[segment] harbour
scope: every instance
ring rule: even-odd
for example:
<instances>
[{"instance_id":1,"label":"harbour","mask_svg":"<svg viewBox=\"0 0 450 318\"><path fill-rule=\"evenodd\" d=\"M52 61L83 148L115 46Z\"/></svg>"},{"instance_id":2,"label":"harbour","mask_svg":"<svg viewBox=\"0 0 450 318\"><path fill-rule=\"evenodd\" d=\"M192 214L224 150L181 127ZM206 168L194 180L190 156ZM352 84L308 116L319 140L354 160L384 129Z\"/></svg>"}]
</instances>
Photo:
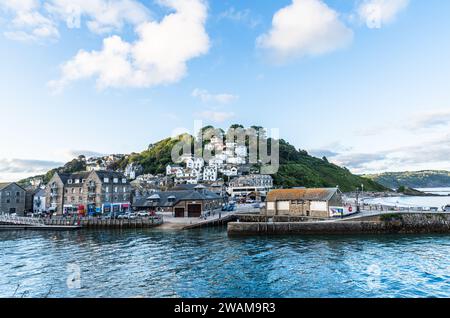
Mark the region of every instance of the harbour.
<instances>
[{"instance_id":1,"label":"harbour","mask_svg":"<svg viewBox=\"0 0 450 318\"><path fill-rule=\"evenodd\" d=\"M2 253L0 284L0 297L26 298L31 297L53 298L70 297L117 297L121 298L136 297L316 297L450 297L450 272L448 268L450 261L450 236L434 234L408 235L366 235L270 236L228 237L225 226L184 231L169 231L157 229L89 230L55 232L15 231L0 232L0 249ZM73 269L80 269L80 285L67 285L67 279L73 274Z\"/></svg>"}]
</instances>

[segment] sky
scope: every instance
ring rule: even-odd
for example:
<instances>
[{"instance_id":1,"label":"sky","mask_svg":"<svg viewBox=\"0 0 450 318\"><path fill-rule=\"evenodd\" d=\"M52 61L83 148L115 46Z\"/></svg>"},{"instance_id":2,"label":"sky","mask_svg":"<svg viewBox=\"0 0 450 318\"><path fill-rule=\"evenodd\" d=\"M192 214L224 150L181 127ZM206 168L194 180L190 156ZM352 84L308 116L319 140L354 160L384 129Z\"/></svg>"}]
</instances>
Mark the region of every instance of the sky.
<instances>
[{"instance_id":1,"label":"sky","mask_svg":"<svg viewBox=\"0 0 450 318\"><path fill-rule=\"evenodd\" d=\"M268 1L246 0L0 0L0 181L12 181L44 172L82 154L93 156L101 154L138 152L147 148L149 144L180 132L193 132L195 120L223 128L235 123L279 129L280 137L316 156L322 156L359 174L376 172L450 168L450 2L438 0L287 0Z\"/></svg>"}]
</instances>

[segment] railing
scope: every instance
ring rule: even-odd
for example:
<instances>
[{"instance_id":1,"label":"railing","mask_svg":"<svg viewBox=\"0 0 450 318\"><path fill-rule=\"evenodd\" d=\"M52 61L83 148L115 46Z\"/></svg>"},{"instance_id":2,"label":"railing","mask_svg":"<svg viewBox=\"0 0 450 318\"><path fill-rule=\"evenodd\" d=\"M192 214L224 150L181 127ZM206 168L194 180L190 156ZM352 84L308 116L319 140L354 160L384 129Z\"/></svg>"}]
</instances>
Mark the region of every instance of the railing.
<instances>
[{"instance_id":1,"label":"railing","mask_svg":"<svg viewBox=\"0 0 450 318\"><path fill-rule=\"evenodd\" d=\"M1 214L0 217L0 223L4 223L12 225L24 225L41 226L45 226L44 221L41 219L36 218L24 217L13 216L5 214Z\"/></svg>"}]
</instances>

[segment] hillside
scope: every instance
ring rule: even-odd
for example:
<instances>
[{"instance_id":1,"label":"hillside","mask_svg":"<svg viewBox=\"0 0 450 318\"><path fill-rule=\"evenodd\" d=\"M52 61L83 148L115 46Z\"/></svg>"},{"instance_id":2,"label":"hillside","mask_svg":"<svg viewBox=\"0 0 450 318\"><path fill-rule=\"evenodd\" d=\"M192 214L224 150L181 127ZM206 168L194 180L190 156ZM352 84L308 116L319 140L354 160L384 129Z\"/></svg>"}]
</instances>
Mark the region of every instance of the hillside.
<instances>
[{"instance_id":1,"label":"hillside","mask_svg":"<svg viewBox=\"0 0 450 318\"><path fill-rule=\"evenodd\" d=\"M388 172L380 174L367 175L363 177L369 178L372 180L392 189L396 189L402 186L413 188L427 188L450 187L450 171L428 170L423 171L405 172Z\"/></svg>"},{"instance_id":2,"label":"hillside","mask_svg":"<svg viewBox=\"0 0 450 318\"><path fill-rule=\"evenodd\" d=\"M309 187L333 187L338 185L342 191L346 192L355 190L363 184L366 191L385 191L386 188L369 179L352 174L349 170L328 162L326 158L321 159L311 156L305 150L296 150L295 147L283 140L280 140L280 167L279 171L274 177L274 181L277 186L288 187L302 186Z\"/></svg>"},{"instance_id":3,"label":"hillside","mask_svg":"<svg viewBox=\"0 0 450 318\"><path fill-rule=\"evenodd\" d=\"M386 188L372 180L355 175L348 170L328 162L326 158L321 159L310 156L306 151L297 149L284 140L280 140L280 167L278 173L273 176L276 187L294 187L298 186L311 187L332 187L339 186L342 191L354 191L363 184L366 191L385 191ZM149 146L148 149L141 152L127 155L112 164L109 168L123 171L128 164L133 163L140 165L143 169L142 173L149 173L153 174L164 173L166 165L172 162L171 157L172 148L183 138L192 141L193 137L188 135L178 136L178 139L167 138ZM49 171L44 177L45 182L49 180L51 176L55 171L64 172L72 172L85 169L85 157L80 157L66 164L65 166ZM258 136L266 135L258 132ZM202 146L209 142L207 139ZM235 127L241 125L232 125ZM253 168L257 168L256 164Z\"/></svg>"}]
</instances>

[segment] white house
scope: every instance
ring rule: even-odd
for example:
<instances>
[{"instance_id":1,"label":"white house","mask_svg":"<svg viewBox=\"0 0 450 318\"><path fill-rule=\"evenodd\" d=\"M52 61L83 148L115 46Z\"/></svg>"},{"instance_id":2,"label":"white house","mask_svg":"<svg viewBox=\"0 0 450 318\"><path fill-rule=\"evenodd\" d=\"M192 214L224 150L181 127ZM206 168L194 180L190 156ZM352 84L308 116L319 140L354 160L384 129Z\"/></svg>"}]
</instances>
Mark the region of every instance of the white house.
<instances>
[{"instance_id":1,"label":"white house","mask_svg":"<svg viewBox=\"0 0 450 318\"><path fill-rule=\"evenodd\" d=\"M246 164L246 159L242 157L228 157L227 159L227 163L229 164L238 165L242 165Z\"/></svg>"},{"instance_id":2,"label":"white house","mask_svg":"<svg viewBox=\"0 0 450 318\"><path fill-rule=\"evenodd\" d=\"M222 172L225 176L231 177L239 175L238 174L238 168L234 166L230 168L225 168L218 171Z\"/></svg>"},{"instance_id":3,"label":"white house","mask_svg":"<svg viewBox=\"0 0 450 318\"><path fill-rule=\"evenodd\" d=\"M218 171L216 167L212 166L208 166L204 168L203 173L203 181L210 181L215 182L217 179L217 173Z\"/></svg>"},{"instance_id":4,"label":"white house","mask_svg":"<svg viewBox=\"0 0 450 318\"><path fill-rule=\"evenodd\" d=\"M167 165L166 168L166 175L170 176L171 175L177 175L184 174L183 169L181 166L175 165Z\"/></svg>"},{"instance_id":5,"label":"white house","mask_svg":"<svg viewBox=\"0 0 450 318\"><path fill-rule=\"evenodd\" d=\"M46 209L46 195L45 188L40 188L34 193L33 198L33 212L35 213L40 212L44 212Z\"/></svg>"},{"instance_id":6,"label":"white house","mask_svg":"<svg viewBox=\"0 0 450 318\"><path fill-rule=\"evenodd\" d=\"M240 145L235 148L235 155L239 157L245 157L243 158L247 157L247 147L244 145Z\"/></svg>"},{"instance_id":7,"label":"white house","mask_svg":"<svg viewBox=\"0 0 450 318\"><path fill-rule=\"evenodd\" d=\"M201 170L204 166L205 165L204 160L205 159L197 157L195 158L190 158L185 161L186 167L186 168L190 169L194 169Z\"/></svg>"},{"instance_id":8,"label":"white house","mask_svg":"<svg viewBox=\"0 0 450 318\"><path fill-rule=\"evenodd\" d=\"M137 175L143 170L141 166L139 164L131 163L127 165L124 172L124 175L128 178L133 180L136 179Z\"/></svg>"},{"instance_id":9,"label":"white house","mask_svg":"<svg viewBox=\"0 0 450 318\"><path fill-rule=\"evenodd\" d=\"M252 175L243 176L234 179L229 182L229 186L227 189L228 194L232 197L243 197L247 196L251 193L257 192L264 196L273 188L273 178L269 175L250 174Z\"/></svg>"},{"instance_id":10,"label":"white house","mask_svg":"<svg viewBox=\"0 0 450 318\"><path fill-rule=\"evenodd\" d=\"M222 158L218 158L217 156L209 160L209 166L210 166L214 167L219 168L223 167L224 163L224 160Z\"/></svg>"}]
</instances>

